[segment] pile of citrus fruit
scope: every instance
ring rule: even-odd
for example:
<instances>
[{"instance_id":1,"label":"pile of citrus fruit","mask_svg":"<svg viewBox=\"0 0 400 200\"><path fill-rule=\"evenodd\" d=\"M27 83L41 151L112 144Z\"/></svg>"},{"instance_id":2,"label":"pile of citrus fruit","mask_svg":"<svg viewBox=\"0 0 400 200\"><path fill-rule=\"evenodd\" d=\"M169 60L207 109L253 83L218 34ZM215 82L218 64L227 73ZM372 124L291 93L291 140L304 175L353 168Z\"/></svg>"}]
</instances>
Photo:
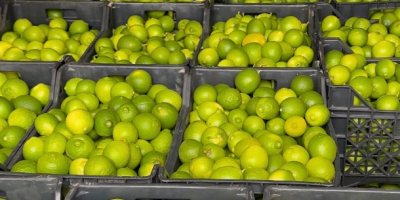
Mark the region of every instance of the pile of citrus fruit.
<instances>
[{"instance_id":1,"label":"pile of citrus fruit","mask_svg":"<svg viewBox=\"0 0 400 200\"><path fill-rule=\"evenodd\" d=\"M39 135L28 139L23 146L23 155L24 159L16 163L10 171L14 172L83 175L122 176L149 176L155 164L163 166L171 145L173 128L175 127L182 104L182 98L178 93L160 84L152 85L152 77L147 71L137 69L125 77L118 76L101 78L96 82L90 79L72 78L65 85L64 89L68 97L62 101L60 108L55 108L46 113L39 115L35 121L35 128Z\"/></svg>"},{"instance_id":2,"label":"pile of citrus fruit","mask_svg":"<svg viewBox=\"0 0 400 200\"><path fill-rule=\"evenodd\" d=\"M33 25L29 20L24 18L16 20L13 26L13 31L6 32L2 35L0 43L0 59L8 61L61 61L64 55L71 55L77 62L83 54L99 32L98 30L91 30L88 24L82 20L76 20L69 25L58 13L61 13L56 11L49 15L55 17L50 20L49 24L45 24Z\"/></svg>"},{"instance_id":3,"label":"pile of citrus fruit","mask_svg":"<svg viewBox=\"0 0 400 200\"><path fill-rule=\"evenodd\" d=\"M360 64L357 54L345 54L336 50L328 52L325 56L325 62L331 85L349 85L364 99L373 107L379 110L398 110L400 106L399 100L400 88L400 66L396 63L388 59L383 59L376 63L372 63L366 64L365 59ZM355 97L353 104L356 105L361 105L362 103L359 98Z\"/></svg>"},{"instance_id":4,"label":"pile of citrus fruit","mask_svg":"<svg viewBox=\"0 0 400 200\"><path fill-rule=\"evenodd\" d=\"M50 86L40 83L29 89L28 85L21 78L20 80L18 74L14 72L0 72L0 147L1 145L0 154L0 163L4 163L13 150L18 144L27 131L33 124L36 118L42 111L43 107L48 104L50 97Z\"/></svg>"},{"instance_id":5,"label":"pile of citrus fruit","mask_svg":"<svg viewBox=\"0 0 400 200\"><path fill-rule=\"evenodd\" d=\"M240 13L224 22L218 22L213 25L213 29L209 37L203 43L202 49L198 56L198 63L202 66L237 67L246 67L250 66L259 67L309 67L314 58L314 53L311 47L311 40L307 33L307 23L303 24L300 20L293 16L289 16L282 18L277 18L275 14L263 13L256 16L248 15L244 15Z\"/></svg>"},{"instance_id":6,"label":"pile of citrus fruit","mask_svg":"<svg viewBox=\"0 0 400 200\"><path fill-rule=\"evenodd\" d=\"M130 16L126 24L118 26L113 32L113 36L110 38L103 37L96 41L95 48L97 55L91 62L94 63L103 63L107 64L111 63L124 64L184 64L187 59L193 59L193 53L196 49L203 31L202 24L197 21L184 19L178 22L176 27L174 20L170 14L172 12L158 11L151 11L147 12L148 18L146 21L141 17L137 15Z\"/></svg>"},{"instance_id":7,"label":"pile of citrus fruit","mask_svg":"<svg viewBox=\"0 0 400 200\"><path fill-rule=\"evenodd\" d=\"M176 179L230 179L292 181L323 182L331 182L335 176L334 162L337 148L335 142L322 127L328 123L330 115L321 95L314 90L314 82L309 76L301 75L295 77L288 88L281 88L275 91L273 82L266 80L261 80L259 73L251 68L239 72L235 78L235 89L225 84L212 85L204 84L196 88L193 95L193 110L190 114L190 122L183 135L183 141L179 148L179 158L182 164L169 178Z\"/></svg>"},{"instance_id":8,"label":"pile of citrus fruit","mask_svg":"<svg viewBox=\"0 0 400 200\"><path fill-rule=\"evenodd\" d=\"M321 29L324 37L336 37L351 46L351 50L355 53L368 58L379 58L400 57L400 15L400 8L396 8L395 10L378 12L374 13L371 17L372 23L369 19L354 17L348 18L343 27L340 21L336 16L330 15L323 19L321 23Z\"/></svg>"}]
</instances>

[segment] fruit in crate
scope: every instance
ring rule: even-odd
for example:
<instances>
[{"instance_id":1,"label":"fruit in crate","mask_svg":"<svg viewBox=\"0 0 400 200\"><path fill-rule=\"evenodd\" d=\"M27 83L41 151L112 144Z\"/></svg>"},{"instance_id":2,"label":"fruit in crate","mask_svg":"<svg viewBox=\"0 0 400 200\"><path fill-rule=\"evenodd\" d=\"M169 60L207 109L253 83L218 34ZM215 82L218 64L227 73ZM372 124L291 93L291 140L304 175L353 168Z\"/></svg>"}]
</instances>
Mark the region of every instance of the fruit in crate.
<instances>
[{"instance_id":1,"label":"fruit in crate","mask_svg":"<svg viewBox=\"0 0 400 200\"><path fill-rule=\"evenodd\" d=\"M8 157L34 122L37 116L41 113L43 108L48 104L50 97L50 86L42 83L38 84L31 88L30 89L24 80L20 79L18 73L12 72L0 72L0 140L0 163L4 163Z\"/></svg>"},{"instance_id":2,"label":"fruit in crate","mask_svg":"<svg viewBox=\"0 0 400 200\"><path fill-rule=\"evenodd\" d=\"M181 95L161 84L153 84L151 75L143 70L135 70L126 77L118 76L103 77L96 82L90 79L72 78L65 84L64 89L67 96L62 102L60 108L55 108L46 113L39 115L35 121L35 126L38 136L30 137L22 147L24 160L17 162L10 171L17 172L53 174L120 176L149 176L152 172L154 165L164 166L172 141L172 132L178 120L178 114L181 109L182 101Z\"/></svg>"},{"instance_id":3,"label":"fruit in crate","mask_svg":"<svg viewBox=\"0 0 400 200\"><path fill-rule=\"evenodd\" d=\"M400 57L399 50L400 52L400 25L400 8L396 8L395 10L374 12L369 19L354 17L350 18L342 25L338 17L331 15L323 19L321 23L321 30L324 37L334 37L338 38L349 46L354 53L364 56L367 58L377 58Z\"/></svg>"},{"instance_id":4,"label":"fruit in crate","mask_svg":"<svg viewBox=\"0 0 400 200\"><path fill-rule=\"evenodd\" d=\"M307 33L307 23L303 23L294 16L289 16L282 18L278 18L273 14L267 13L263 13L256 16L246 15L238 13L237 15L229 19L225 22L218 22L213 25L213 29L209 37L206 38L202 45L202 49L198 56L198 63L202 66L235 67L246 67L250 66L259 67L309 67L314 59L314 52L311 46L313 41Z\"/></svg>"},{"instance_id":5,"label":"fruit in crate","mask_svg":"<svg viewBox=\"0 0 400 200\"><path fill-rule=\"evenodd\" d=\"M105 37L98 40L95 45L95 50L97 55L93 58L92 63L103 63L107 64L111 63L122 64L159 64L182 65L189 59L193 59L193 53L196 49L203 31L202 24L197 21L184 19L176 23L172 17L173 12L157 11L148 11L146 20L137 15L130 16L125 26L121 25L114 29L113 34L109 39Z\"/></svg>"},{"instance_id":6,"label":"fruit in crate","mask_svg":"<svg viewBox=\"0 0 400 200\"><path fill-rule=\"evenodd\" d=\"M222 84L215 85L203 84L196 88L193 95L193 108L189 118L190 123L184 132L183 141L179 148L179 159L182 164L169 178L174 179L233 179L319 182L332 182L335 176L335 169L333 163L336 158L337 149L335 141L331 138L323 127L328 123L330 115L322 97L318 92L314 91L314 82L310 77L303 75L296 76L291 82L290 87L275 90L274 81L262 80L258 72L252 69L246 69L239 72L235 78L235 88Z\"/></svg>"},{"instance_id":7,"label":"fruit in crate","mask_svg":"<svg viewBox=\"0 0 400 200\"><path fill-rule=\"evenodd\" d=\"M398 110L400 106L399 100L400 88L400 65L388 59L383 59L378 62L367 63L365 57L355 54L345 54L336 50L328 52L325 56L326 68L327 68L330 82L333 85L349 85L372 107L379 110ZM360 98L356 97L354 99L353 105L364 105Z\"/></svg>"},{"instance_id":8,"label":"fruit in crate","mask_svg":"<svg viewBox=\"0 0 400 200\"><path fill-rule=\"evenodd\" d=\"M82 20L75 20L69 26L68 24L57 11L49 12L49 17L56 16L50 20L49 24L42 24L34 25L29 20L24 18L16 20L13 26L13 30L5 33L1 36L0 47L0 59L6 61L61 61L65 55L71 55L77 62L95 38L99 31L91 28L88 23Z\"/></svg>"}]
</instances>

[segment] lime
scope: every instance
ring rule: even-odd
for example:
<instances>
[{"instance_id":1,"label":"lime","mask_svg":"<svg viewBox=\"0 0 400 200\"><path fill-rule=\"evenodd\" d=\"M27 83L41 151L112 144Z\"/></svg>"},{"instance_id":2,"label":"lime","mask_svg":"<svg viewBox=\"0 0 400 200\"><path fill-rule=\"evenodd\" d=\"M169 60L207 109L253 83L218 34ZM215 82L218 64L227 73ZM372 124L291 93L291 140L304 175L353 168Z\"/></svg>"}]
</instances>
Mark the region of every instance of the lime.
<instances>
[{"instance_id":1,"label":"lime","mask_svg":"<svg viewBox=\"0 0 400 200\"><path fill-rule=\"evenodd\" d=\"M69 158L73 159L84 158L88 158L88 157L92 150L96 149L95 148L93 140L88 136L86 135L74 135L67 141L66 146L66 154L67 154Z\"/></svg>"},{"instance_id":2,"label":"lime","mask_svg":"<svg viewBox=\"0 0 400 200\"><path fill-rule=\"evenodd\" d=\"M62 154L54 152L47 152L49 153L45 153L41 156L40 157L37 162L37 173L48 174L67 174L69 170L69 164L70 166L68 159Z\"/></svg>"},{"instance_id":3,"label":"lime","mask_svg":"<svg viewBox=\"0 0 400 200\"><path fill-rule=\"evenodd\" d=\"M87 175L98 175L107 176L116 175L116 169L113 163L110 159L105 156L100 155L96 155L88 159L88 160L85 165L84 170L84 174Z\"/></svg>"}]
</instances>

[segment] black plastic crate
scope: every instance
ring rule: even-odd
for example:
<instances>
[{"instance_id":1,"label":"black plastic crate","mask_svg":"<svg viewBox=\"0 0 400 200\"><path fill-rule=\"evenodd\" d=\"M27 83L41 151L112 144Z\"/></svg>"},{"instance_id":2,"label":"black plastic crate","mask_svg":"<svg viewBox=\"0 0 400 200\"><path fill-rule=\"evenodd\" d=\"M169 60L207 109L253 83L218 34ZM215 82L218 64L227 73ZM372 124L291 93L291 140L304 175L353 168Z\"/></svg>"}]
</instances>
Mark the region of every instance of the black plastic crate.
<instances>
[{"instance_id":1,"label":"black plastic crate","mask_svg":"<svg viewBox=\"0 0 400 200\"><path fill-rule=\"evenodd\" d=\"M400 193L400 191L396 190L370 189L348 188L337 187L333 188L318 188L312 187L308 188L302 187L278 186L272 186L265 188L263 200L318 200L322 199L327 200L336 200L340 199L347 200L374 200L378 199L385 200L398 200Z\"/></svg>"},{"instance_id":2,"label":"black plastic crate","mask_svg":"<svg viewBox=\"0 0 400 200\"><path fill-rule=\"evenodd\" d=\"M49 110L55 108L60 108L61 103L67 96L64 90L64 86L68 80L74 77L79 77L85 79L90 79L96 81L101 78L106 76L121 75L126 76L136 69L141 69L146 71L153 77L153 84L162 84L182 95L182 98L185 99L184 94L187 86L188 67L145 67L123 66L116 67L115 65L104 65L90 66L82 64L71 63L62 66L58 71L57 74L54 99L53 103ZM145 184L154 183L156 180L156 175L158 166L155 166L152 171L151 175L146 177L129 177L131 178L112 176L90 176L68 175L58 175L63 178L65 187L77 182L87 182L94 183L92 182L105 183L140 183ZM13 158L9 163L7 167L10 169L19 161L23 159L22 149L23 145L23 143L15 154ZM178 121L172 134L178 130L180 130L180 125L183 120L183 112L187 106L183 104L178 117ZM32 131L26 139L36 136L40 136L34 127ZM16 174L23 176L27 174L23 173L11 173Z\"/></svg>"},{"instance_id":3,"label":"black plastic crate","mask_svg":"<svg viewBox=\"0 0 400 200\"><path fill-rule=\"evenodd\" d=\"M0 198L11 200L28 200L32 199L49 200L61 200L61 187L62 181L60 178L44 176L28 177L22 177L8 176L2 175L0 181Z\"/></svg>"},{"instance_id":4,"label":"black plastic crate","mask_svg":"<svg viewBox=\"0 0 400 200\"><path fill-rule=\"evenodd\" d=\"M392 1L388 2L384 2L362 3L336 3L336 0L332 0L332 4L320 3L315 4L315 21L316 21L315 25L315 29L318 33L318 37L321 39L323 38L321 29L320 24L324 18L330 15L337 16L343 27L347 20L351 17L361 17L369 20L370 16L369 15L370 11L385 9L393 9L400 6L400 2L396 2ZM378 22L372 19L371 24Z\"/></svg>"},{"instance_id":5,"label":"black plastic crate","mask_svg":"<svg viewBox=\"0 0 400 200\"><path fill-rule=\"evenodd\" d=\"M160 182L169 184L174 183L184 183L189 184L200 183L204 184L211 183L218 185L247 185L256 194L262 194L265 186L272 185L320 186L328 186L326 187L338 186L340 182L339 155L337 155L334 164L336 172L335 177L332 183L323 184L319 183L299 182L266 181L234 180L218 180L196 179L169 179L168 176L177 170L182 163L179 159L178 152L179 147L183 140L183 134L189 124L189 114L192 109L193 101L192 96L195 89L202 84L208 83L206 84L216 85L222 83L226 84L230 86L234 86L234 81L235 77L243 68L229 69L231 70L217 68L213 69L197 68L193 68L191 72L190 98L188 98L190 107L184 115L185 121L181 124L181 128L174 139L172 146L174 147L167 158L167 160L165 168L160 168L159 176ZM305 75L309 76L313 79L316 91L320 92L325 100L325 84L322 73L316 69L290 70L275 70L265 69L259 71L262 79L270 80L274 80L275 88L279 89L283 87L289 87L292 79L298 75ZM330 136L336 141L336 135L333 131L332 123L329 121L325 128Z\"/></svg>"},{"instance_id":6,"label":"black plastic crate","mask_svg":"<svg viewBox=\"0 0 400 200\"><path fill-rule=\"evenodd\" d=\"M325 73L326 79L328 108L331 110L331 118L338 140L338 147L340 155L343 185L358 185L376 182L381 183L391 183L400 182L400 162L396 159L400 158L400 153L398 146L400 143L400 111L382 111L372 108L354 89L349 86L333 86L330 82L326 68L324 57L324 52L328 52L332 50L337 50L346 53L352 53L342 42L334 39L325 39L321 41L321 46L320 54L322 67ZM361 100L361 105L354 105L354 98L356 97ZM378 62L380 59L367 59L367 63L371 63ZM391 59L398 62L400 59Z\"/></svg>"},{"instance_id":7,"label":"black plastic crate","mask_svg":"<svg viewBox=\"0 0 400 200\"><path fill-rule=\"evenodd\" d=\"M362 101L364 106L357 106L353 105L353 100L356 96L362 99L360 95L359 95L349 86L333 86L330 81L326 67L325 62L325 54L333 50L337 50L342 52L345 54L352 54L353 52L349 47L340 40L336 38L330 38L326 39L321 39L320 44L319 57L321 61L322 69L325 74L326 79L327 93L328 107L334 110L338 109L341 110L345 109L356 110L370 110L372 109L365 100ZM367 58L367 64L379 62L382 59L376 58ZM389 58L395 62L400 62L400 58Z\"/></svg>"},{"instance_id":8,"label":"black plastic crate","mask_svg":"<svg viewBox=\"0 0 400 200\"><path fill-rule=\"evenodd\" d=\"M64 200L91 200L95 199L102 200L107 200L115 198L132 199L176 199L199 200L205 200L203 199L214 200L228 199L237 200L255 200L253 193L246 187L237 187L206 185L199 186L187 185L175 185L155 184L149 185L127 184L122 185L88 184L79 184L79 185L72 187Z\"/></svg>"},{"instance_id":9,"label":"black plastic crate","mask_svg":"<svg viewBox=\"0 0 400 200\"><path fill-rule=\"evenodd\" d=\"M306 4L312 4L317 3L315 2L295 2L291 3L285 2L276 3L273 2L269 3L256 3L260 5L266 5L264 4L271 5L278 4L289 5ZM243 4L247 5L251 3L237 3L233 2L230 0L226 0L225 3L228 4ZM328 0L317 0L317 2L326 2L330 1Z\"/></svg>"},{"instance_id":10,"label":"black plastic crate","mask_svg":"<svg viewBox=\"0 0 400 200\"><path fill-rule=\"evenodd\" d=\"M184 19L195 20L202 24L203 28L203 34L207 32L208 22L209 2L205 1L201 3L131 3L111 2L108 6L110 11L109 20L105 29L100 33L98 38L111 37L115 28L126 23L128 19L131 15L138 15L145 19L146 12L154 10L163 11L171 11L174 13L174 17L175 25L177 25L180 20ZM80 61L81 62L91 65L90 61L91 61L96 54L93 43L88 49L87 54L83 55ZM179 66L186 66L192 61L187 61L186 63ZM150 66L160 66L160 64L156 64L154 65L147 65ZM171 65L161 65L164 66L176 66L178 65ZM198 46L201 46L201 39ZM120 66L125 66L121 64Z\"/></svg>"},{"instance_id":11,"label":"black plastic crate","mask_svg":"<svg viewBox=\"0 0 400 200\"><path fill-rule=\"evenodd\" d=\"M320 39L320 47L319 56L321 61L322 69L324 73L326 78L327 96L327 105L330 110L339 110L356 109L354 110L365 109L369 110L373 108L368 108L360 106L353 105L354 97L359 97L362 101L364 105L368 105L358 93L348 85L340 86L335 86L331 84L327 69L325 63L325 54L333 50L337 50L342 52L345 54L352 54L353 52L349 47L340 40L336 38L330 38L328 39ZM367 61L368 63L373 62L378 62L378 59L373 59L369 58Z\"/></svg>"},{"instance_id":12,"label":"black plastic crate","mask_svg":"<svg viewBox=\"0 0 400 200\"><path fill-rule=\"evenodd\" d=\"M341 13L344 17L349 18L354 16L357 17L369 18L369 11L373 10L390 9L395 9L396 7L400 7L400 2L395 0L390 1L374 2L358 2L360 3L354 2L356 3L339 2L336 0L332 0L331 4Z\"/></svg>"},{"instance_id":13,"label":"black plastic crate","mask_svg":"<svg viewBox=\"0 0 400 200\"><path fill-rule=\"evenodd\" d=\"M312 4L287 4L289 5L281 4L231 4L229 5L218 4L211 6L209 14L209 24L208 22L207 32L203 31L203 35L201 39L199 44L202 44L211 33L212 31L212 27L215 23L223 21L227 21L228 19L233 17L240 12L249 15L257 15L263 13L273 13L282 18L288 16L294 16L298 18L302 23L309 23L307 32L311 39L312 43L311 47L314 51L314 61L318 60L317 59L317 38L315 34L314 8ZM201 45L199 45L194 56L194 60L193 67L201 67L197 59L199 54L201 50Z\"/></svg>"},{"instance_id":14,"label":"black plastic crate","mask_svg":"<svg viewBox=\"0 0 400 200\"><path fill-rule=\"evenodd\" d=\"M100 31L104 29L103 21L106 4L105 2L82 2L56 1L58 2L50 1L24 1L16 0L12 6L10 15L8 17L7 22L13 24L15 20L22 18L26 18L30 20L34 24L38 24L47 23L51 20L47 17L46 10L53 9L57 9L62 11L63 17L67 22L69 24L78 19L83 20L88 23L91 28L94 28Z\"/></svg>"},{"instance_id":15,"label":"black plastic crate","mask_svg":"<svg viewBox=\"0 0 400 200\"><path fill-rule=\"evenodd\" d=\"M18 72L20 75L20 79L24 80L30 88L31 88L40 83L42 83L51 86L49 103L42 109L42 113L48 111L52 104L54 99L54 90L56 78L56 74L57 68L61 65L57 62L32 63L20 62L6 62L0 65L0 72ZM22 143L27 139L29 134L33 131L33 124L27 131L26 133L5 162L4 165L7 166L11 161L12 157L16 154L17 150L21 147Z\"/></svg>"},{"instance_id":16,"label":"black plastic crate","mask_svg":"<svg viewBox=\"0 0 400 200\"><path fill-rule=\"evenodd\" d=\"M319 43L319 58L321 61L322 69L325 75L326 79L327 93L327 97L328 107L348 107L353 104L353 96L351 97L349 96L348 92L341 94L337 95L333 95L334 91L341 90L341 89L347 91L347 90L351 90L355 92L350 86L333 86L330 82L330 81L327 69L325 63L325 54L333 50L337 50L342 52L345 54L350 54L354 53L345 43L337 38L330 38L326 39L322 38Z\"/></svg>"},{"instance_id":17,"label":"black plastic crate","mask_svg":"<svg viewBox=\"0 0 400 200\"><path fill-rule=\"evenodd\" d=\"M62 1L27 1L10 1L6 6L5 17L1 18L0 31L0 35L2 35L8 31L12 31L14 22L19 19L26 18L31 21L33 25L48 24L52 20L48 18L46 11L52 9L62 10L63 18L67 21L68 25L79 19L84 21L89 24L89 27L101 31L105 29L108 16L106 5L106 2L101 2L97 1L93 2L88 1L84 2ZM58 62L67 61L75 61L68 56L64 56L63 60ZM7 62L8 61L1 61L0 63Z\"/></svg>"}]
</instances>

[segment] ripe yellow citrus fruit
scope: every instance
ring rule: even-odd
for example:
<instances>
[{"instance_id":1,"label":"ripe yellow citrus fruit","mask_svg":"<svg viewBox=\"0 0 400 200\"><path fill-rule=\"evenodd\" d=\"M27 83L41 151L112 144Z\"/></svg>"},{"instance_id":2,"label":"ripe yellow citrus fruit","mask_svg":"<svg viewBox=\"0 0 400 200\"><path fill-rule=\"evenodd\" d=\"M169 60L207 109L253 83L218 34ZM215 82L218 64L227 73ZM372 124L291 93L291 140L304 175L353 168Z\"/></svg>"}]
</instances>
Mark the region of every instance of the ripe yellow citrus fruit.
<instances>
[{"instance_id":1,"label":"ripe yellow citrus fruit","mask_svg":"<svg viewBox=\"0 0 400 200\"><path fill-rule=\"evenodd\" d=\"M263 34L257 33L249 33L251 34L247 34L243 39L241 44L243 45L241 46L244 46L250 43L257 43L263 46L266 42L266 40Z\"/></svg>"},{"instance_id":2,"label":"ripe yellow citrus fruit","mask_svg":"<svg viewBox=\"0 0 400 200\"><path fill-rule=\"evenodd\" d=\"M74 110L67 115L66 120L66 125L69 131L73 134L84 134L88 133L93 129L94 125L94 120L92 116L88 111L80 109L76 109L78 110Z\"/></svg>"}]
</instances>

